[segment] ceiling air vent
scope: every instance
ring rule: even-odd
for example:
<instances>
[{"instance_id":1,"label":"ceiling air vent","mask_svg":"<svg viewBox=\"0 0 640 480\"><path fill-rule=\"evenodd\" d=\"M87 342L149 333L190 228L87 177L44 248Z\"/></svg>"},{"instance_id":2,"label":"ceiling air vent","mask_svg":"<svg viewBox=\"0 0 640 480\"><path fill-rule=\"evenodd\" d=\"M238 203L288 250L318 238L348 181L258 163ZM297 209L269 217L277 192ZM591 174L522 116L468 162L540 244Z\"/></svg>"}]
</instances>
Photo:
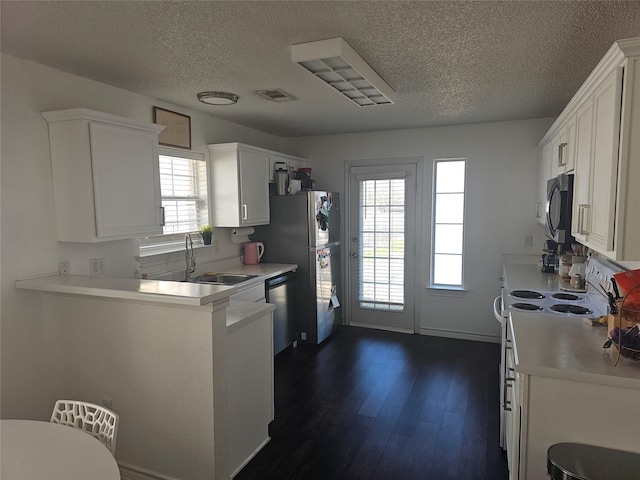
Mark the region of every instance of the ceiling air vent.
<instances>
[{"instance_id":1,"label":"ceiling air vent","mask_svg":"<svg viewBox=\"0 0 640 480\"><path fill-rule=\"evenodd\" d=\"M297 100L297 98L287 93L280 89L271 89L269 90L260 90L255 92L255 93L268 100L276 102L283 102Z\"/></svg>"}]
</instances>

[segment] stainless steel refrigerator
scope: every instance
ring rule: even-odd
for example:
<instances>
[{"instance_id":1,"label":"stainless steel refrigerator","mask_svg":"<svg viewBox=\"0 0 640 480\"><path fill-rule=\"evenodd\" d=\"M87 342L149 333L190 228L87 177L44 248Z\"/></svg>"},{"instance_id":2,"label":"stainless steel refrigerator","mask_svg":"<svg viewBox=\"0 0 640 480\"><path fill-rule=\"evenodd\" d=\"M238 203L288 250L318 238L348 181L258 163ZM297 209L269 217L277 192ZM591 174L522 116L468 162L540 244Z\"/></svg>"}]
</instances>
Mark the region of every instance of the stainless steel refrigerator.
<instances>
[{"instance_id":1,"label":"stainless steel refrigerator","mask_svg":"<svg viewBox=\"0 0 640 480\"><path fill-rule=\"evenodd\" d=\"M270 225L256 227L252 239L265 243L265 251L262 261L273 263L294 263L299 266L294 286L293 325L291 342L297 340L303 343L318 344L327 338L342 322L342 309L340 305L342 294L341 276L340 215L339 194L330 192L318 191L307 191L296 195L270 196Z\"/></svg>"}]
</instances>

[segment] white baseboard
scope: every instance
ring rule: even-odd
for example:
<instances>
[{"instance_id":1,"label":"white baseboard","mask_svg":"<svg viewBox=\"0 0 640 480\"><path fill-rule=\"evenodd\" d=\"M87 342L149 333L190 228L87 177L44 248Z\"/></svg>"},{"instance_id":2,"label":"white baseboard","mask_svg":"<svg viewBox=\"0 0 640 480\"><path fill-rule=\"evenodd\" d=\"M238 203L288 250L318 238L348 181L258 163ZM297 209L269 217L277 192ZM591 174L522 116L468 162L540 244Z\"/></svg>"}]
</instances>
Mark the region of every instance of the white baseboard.
<instances>
[{"instance_id":1,"label":"white baseboard","mask_svg":"<svg viewBox=\"0 0 640 480\"><path fill-rule=\"evenodd\" d=\"M448 338L485 342L490 343L496 343L500 344L501 340L500 336L462 332L440 329L421 327L419 334L427 336L434 336ZM413 334L413 330L360 323L352 322L348 325L353 327L368 328L403 333Z\"/></svg>"},{"instance_id":2,"label":"white baseboard","mask_svg":"<svg viewBox=\"0 0 640 480\"><path fill-rule=\"evenodd\" d=\"M232 479L255 457L270 440L272 438L268 437L243 463L231 474L230 479Z\"/></svg>"},{"instance_id":3,"label":"white baseboard","mask_svg":"<svg viewBox=\"0 0 640 480\"><path fill-rule=\"evenodd\" d=\"M368 328L380 330L390 331L400 333L406 333L413 334L414 332L413 330L400 328L396 328L388 326L384 326L362 323L349 322L349 326L353 327Z\"/></svg>"},{"instance_id":4,"label":"white baseboard","mask_svg":"<svg viewBox=\"0 0 640 480\"><path fill-rule=\"evenodd\" d=\"M181 480L177 478L172 477L155 472L131 465L124 463L118 463L120 471L121 476L121 480Z\"/></svg>"},{"instance_id":5,"label":"white baseboard","mask_svg":"<svg viewBox=\"0 0 640 480\"><path fill-rule=\"evenodd\" d=\"M441 337L458 339L500 344L501 340L500 336L463 332L440 329L422 327L420 331L420 335L434 336Z\"/></svg>"}]
</instances>

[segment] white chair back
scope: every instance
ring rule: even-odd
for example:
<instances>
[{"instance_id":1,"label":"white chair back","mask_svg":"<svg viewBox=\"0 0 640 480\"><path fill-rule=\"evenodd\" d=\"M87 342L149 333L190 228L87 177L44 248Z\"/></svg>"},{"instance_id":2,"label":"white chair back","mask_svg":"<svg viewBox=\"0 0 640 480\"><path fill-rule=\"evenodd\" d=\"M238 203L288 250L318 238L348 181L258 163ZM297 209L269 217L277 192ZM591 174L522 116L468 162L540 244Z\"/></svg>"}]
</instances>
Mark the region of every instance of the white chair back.
<instances>
[{"instance_id":1,"label":"white chair back","mask_svg":"<svg viewBox=\"0 0 640 480\"><path fill-rule=\"evenodd\" d=\"M90 403L72 400L58 400L55 405L51 418L51 423L57 423L70 426L85 431L100 440L111 452L115 457L115 451L119 417L116 413L104 407Z\"/></svg>"}]
</instances>

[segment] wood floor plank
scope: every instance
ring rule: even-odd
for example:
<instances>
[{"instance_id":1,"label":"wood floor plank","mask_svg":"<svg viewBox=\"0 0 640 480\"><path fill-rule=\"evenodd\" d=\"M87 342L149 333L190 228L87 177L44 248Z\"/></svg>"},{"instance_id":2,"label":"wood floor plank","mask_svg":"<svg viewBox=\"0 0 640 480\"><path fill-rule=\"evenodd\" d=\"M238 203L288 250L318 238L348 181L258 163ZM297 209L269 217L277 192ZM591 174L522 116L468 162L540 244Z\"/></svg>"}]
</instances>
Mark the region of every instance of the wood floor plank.
<instances>
[{"instance_id":1,"label":"wood floor plank","mask_svg":"<svg viewBox=\"0 0 640 480\"><path fill-rule=\"evenodd\" d=\"M498 379L499 345L346 327L319 346L285 350L275 358L276 418L270 426L271 441L235 478L241 480L441 480L451 479L506 480L508 476L504 454L499 446L499 404Z\"/></svg>"}]
</instances>

